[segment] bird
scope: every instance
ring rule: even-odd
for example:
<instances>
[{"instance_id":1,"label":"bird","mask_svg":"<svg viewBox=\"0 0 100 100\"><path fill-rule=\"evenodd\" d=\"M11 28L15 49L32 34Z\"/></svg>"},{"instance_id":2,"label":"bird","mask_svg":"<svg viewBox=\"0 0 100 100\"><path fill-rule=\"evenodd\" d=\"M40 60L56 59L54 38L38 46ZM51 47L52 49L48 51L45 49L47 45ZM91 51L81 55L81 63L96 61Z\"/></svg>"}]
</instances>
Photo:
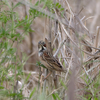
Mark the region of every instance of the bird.
<instances>
[{"instance_id":1,"label":"bird","mask_svg":"<svg viewBox=\"0 0 100 100\"><path fill-rule=\"evenodd\" d=\"M45 42L41 40L41 41L38 42L38 54L40 61L50 72L46 77L45 79L44 77L44 80L49 76L51 75L52 71L56 71L63 72L65 73L66 71L59 62L53 55L52 56L49 50L48 50Z\"/></svg>"}]
</instances>

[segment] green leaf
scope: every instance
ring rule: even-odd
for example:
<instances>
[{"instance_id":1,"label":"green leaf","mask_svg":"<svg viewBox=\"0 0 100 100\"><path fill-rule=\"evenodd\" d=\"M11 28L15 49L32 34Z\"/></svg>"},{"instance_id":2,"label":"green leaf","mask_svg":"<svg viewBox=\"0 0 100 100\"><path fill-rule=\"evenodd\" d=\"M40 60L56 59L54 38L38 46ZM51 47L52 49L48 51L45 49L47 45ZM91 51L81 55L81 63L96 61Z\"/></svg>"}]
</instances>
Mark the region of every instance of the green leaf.
<instances>
[{"instance_id":1,"label":"green leaf","mask_svg":"<svg viewBox=\"0 0 100 100\"><path fill-rule=\"evenodd\" d=\"M36 6L40 5L39 4L39 1L37 1L35 5Z\"/></svg>"},{"instance_id":2,"label":"green leaf","mask_svg":"<svg viewBox=\"0 0 100 100\"><path fill-rule=\"evenodd\" d=\"M25 25L25 22L28 20L22 20L18 22L15 27L16 28L22 25Z\"/></svg>"},{"instance_id":3,"label":"green leaf","mask_svg":"<svg viewBox=\"0 0 100 100\"><path fill-rule=\"evenodd\" d=\"M61 5L58 5L59 10L61 7Z\"/></svg>"},{"instance_id":4,"label":"green leaf","mask_svg":"<svg viewBox=\"0 0 100 100\"><path fill-rule=\"evenodd\" d=\"M31 93L30 95L30 99L31 98L36 90L36 86Z\"/></svg>"},{"instance_id":5,"label":"green leaf","mask_svg":"<svg viewBox=\"0 0 100 100\"><path fill-rule=\"evenodd\" d=\"M20 5L22 3L18 2L12 9L13 9Z\"/></svg>"},{"instance_id":6,"label":"green leaf","mask_svg":"<svg viewBox=\"0 0 100 100\"><path fill-rule=\"evenodd\" d=\"M58 7L59 3L56 3L56 7Z\"/></svg>"},{"instance_id":7,"label":"green leaf","mask_svg":"<svg viewBox=\"0 0 100 100\"><path fill-rule=\"evenodd\" d=\"M5 95L8 96L9 92L7 90L3 89L0 91L0 95L5 96Z\"/></svg>"},{"instance_id":8,"label":"green leaf","mask_svg":"<svg viewBox=\"0 0 100 100\"><path fill-rule=\"evenodd\" d=\"M39 61L35 64L38 66L42 66L40 67L46 68L43 64L42 65L40 61Z\"/></svg>"},{"instance_id":9,"label":"green leaf","mask_svg":"<svg viewBox=\"0 0 100 100\"><path fill-rule=\"evenodd\" d=\"M66 90L67 88L63 81L60 81L62 85L63 85Z\"/></svg>"},{"instance_id":10,"label":"green leaf","mask_svg":"<svg viewBox=\"0 0 100 100\"><path fill-rule=\"evenodd\" d=\"M39 61L37 61L36 65L39 66L41 65L41 62Z\"/></svg>"},{"instance_id":11,"label":"green leaf","mask_svg":"<svg viewBox=\"0 0 100 100\"><path fill-rule=\"evenodd\" d=\"M25 81L25 83L27 83L31 75L31 73L29 73Z\"/></svg>"},{"instance_id":12,"label":"green leaf","mask_svg":"<svg viewBox=\"0 0 100 100\"><path fill-rule=\"evenodd\" d=\"M42 63L41 66L41 67L46 68Z\"/></svg>"},{"instance_id":13,"label":"green leaf","mask_svg":"<svg viewBox=\"0 0 100 100\"><path fill-rule=\"evenodd\" d=\"M64 9L65 8L61 8L60 11L63 11Z\"/></svg>"},{"instance_id":14,"label":"green leaf","mask_svg":"<svg viewBox=\"0 0 100 100\"><path fill-rule=\"evenodd\" d=\"M55 93L56 98L59 100L61 100L61 99L57 93Z\"/></svg>"},{"instance_id":15,"label":"green leaf","mask_svg":"<svg viewBox=\"0 0 100 100\"><path fill-rule=\"evenodd\" d=\"M4 89L4 87L2 86L0 86L0 89Z\"/></svg>"},{"instance_id":16,"label":"green leaf","mask_svg":"<svg viewBox=\"0 0 100 100\"><path fill-rule=\"evenodd\" d=\"M55 94L52 94L52 95L54 99L55 100L56 100L56 98Z\"/></svg>"},{"instance_id":17,"label":"green leaf","mask_svg":"<svg viewBox=\"0 0 100 100\"><path fill-rule=\"evenodd\" d=\"M94 100L98 100L98 98L94 98Z\"/></svg>"}]
</instances>

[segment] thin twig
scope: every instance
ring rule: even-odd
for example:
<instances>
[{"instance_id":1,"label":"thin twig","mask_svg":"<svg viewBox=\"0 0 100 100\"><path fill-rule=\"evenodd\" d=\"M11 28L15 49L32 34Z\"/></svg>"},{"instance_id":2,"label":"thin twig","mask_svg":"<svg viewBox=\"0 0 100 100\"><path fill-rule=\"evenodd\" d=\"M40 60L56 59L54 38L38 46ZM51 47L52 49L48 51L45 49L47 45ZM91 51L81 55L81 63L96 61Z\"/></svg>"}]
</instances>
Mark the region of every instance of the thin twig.
<instances>
[{"instance_id":1,"label":"thin twig","mask_svg":"<svg viewBox=\"0 0 100 100\"><path fill-rule=\"evenodd\" d=\"M99 34L100 31L100 26L97 26L96 32L95 45L96 49L98 47L99 37L100 32ZM95 51L96 51L96 50L95 49Z\"/></svg>"},{"instance_id":2,"label":"thin twig","mask_svg":"<svg viewBox=\"0 0 100 100\"><path fill-rule=\"evenodd\" d=\"M98 63L98 64L92 67L88 70L86 72L88 73L92 71L92 70L100 65L100 63ZM84 73L77 78L79 78L83 76L84 75L86 74Z\"/></svg>"},{"instance_id":3,"label":"thin twig","mask_svg":"<svg viewBox=\"0 0 100 100\"><path fill-rule=\"evenodd\" d=\"M69 64L68 69L67 67L67 72L65 76L65 81L67 79L68 73L69 73L72 62L73 54L72 54Z\"/></svg>"},{"instance_id":4,"label":"thin twig","mask_svg":"<svg viewBox=\"0 0 100 100\"><path fill-rule=\"evenodd\" d=\"M66 40L67 39L63 40L62 44L61 42L57 50L53 56L56 57L59 51L66 41Z\"/></svg>"}]
</instances>

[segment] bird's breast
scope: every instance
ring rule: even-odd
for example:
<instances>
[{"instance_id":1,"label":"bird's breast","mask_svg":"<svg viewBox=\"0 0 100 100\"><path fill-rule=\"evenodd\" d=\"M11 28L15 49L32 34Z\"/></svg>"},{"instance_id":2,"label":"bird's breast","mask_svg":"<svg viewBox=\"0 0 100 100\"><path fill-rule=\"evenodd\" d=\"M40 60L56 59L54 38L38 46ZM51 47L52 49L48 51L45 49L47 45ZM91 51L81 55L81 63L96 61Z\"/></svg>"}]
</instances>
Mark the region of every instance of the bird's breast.
<instances>
[{"instance_id":1,"label":"bird's breast","mask_svg":"<svg viewBox=\"0 0 100 100\"><path fill-rule=\"evenodd\" d=\"M38 55L40 58L43 54L43 52L39 52Z\"/></svg>"}]
</instances>

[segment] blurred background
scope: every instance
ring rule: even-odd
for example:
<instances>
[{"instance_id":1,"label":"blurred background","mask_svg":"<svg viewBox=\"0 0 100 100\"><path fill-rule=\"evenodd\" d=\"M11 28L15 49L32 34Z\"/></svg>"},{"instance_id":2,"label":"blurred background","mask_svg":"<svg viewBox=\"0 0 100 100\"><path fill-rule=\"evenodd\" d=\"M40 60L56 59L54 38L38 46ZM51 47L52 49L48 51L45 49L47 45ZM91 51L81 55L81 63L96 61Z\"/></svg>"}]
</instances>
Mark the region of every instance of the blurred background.
<instances>
[{"instance_id":1,"label":"blurred background","mask_svg":"<svg viewBox=\"0 0 100 100\"><path fill-rule=\"evenodd\" d=\"M100 35L100 0L0 0L0 9L1 15L0 20L1 30L0 28L1 40L0 38L1 43L5 43L4 41L11 44L11 48L16 48L16 51L11 55L6 54L6 56L14 57L14 54L16 58L10 60L5 60L5 62L1 64L1 68L8 68L9 71L5 74L13 78L12 82L11 79L7 80L2 78L0 80L4 87L9 90L12 86L12 91L16 94L15 89L17 92L16 86L21 85L22 92L18 92L24 96L29 98L18 98L13 95L8 98L1 98L0 100L29 100L68 100L99 100L100 98L99 93L100 95L99 87L100 83L98 79L99 77L99 57ZM51 76L47 82L47 86L42 80L41 75L41 70L43 73L43 78L45 73L43 68L40 68L38 56L38 42L41 40L45 40L46 37L51 43L51 51L63 66L68 71L66 74L62 73L56 73L58 78L56 78L56 82L52 80L55 74ZM7 32L12 36L4 35L2 38L3 29L5 30L5 34ZM2 56L2 52L6 50L2 46L1 51L1 58ZM44 90L47 92L44 94L48 96L46 97L42 94ZM91 84L95 79L95 83ZM25 74L18 74L22 72ZM9 67L10 65L15 67ZM1 77L4 75L1 73ZM39 99L38 96L38 92L39 94ZM97 79L96 81L96 77L98 77ZM60 87L64 87L63 89ZM52 91L55 90L56 92ZM27 80L27 82L24 81ZM17 41L16 39L17 36Z\"/></svg>"},{"instance_id":2,"label":"blurred background","mask_svg":"<svg viewBox=\"0 0 100 100\"><path fill-rule=\"evenodd\" d=\"M34 55L29 59L28 59L27 63L33 63L35 64L38 59L38 47L37 45L40 40L45 40L43 39L48 38L49 30L49 23L47 18L40 16L35 18L34 19L31 25L31 29L35 31L33 32L32 32L26 35L23 41L18 48L22 51L19 52L24 52L28 55L32 53L33 51L34 53ZM77 14L78 12L79 14L80 19L84 20L83 21L86 25L86 26L92 35L94 36L97 34L95 34L97 26L99 26L100 24L100 14L99 10L100 8L100 4L99 0L83 0L85 1L81 0L70 0L68 1L70 5L73 12ZM29 10L30 8L28 4L27 6L27 1L29 0L24 1L26 2L26 6L24 5L20 5L13 10L16 12L17 12L20 19L21 21L24 17L25 18L26 15L29 16ZM37 67L33 65L25 65L25 70L37 70ZM68 6L66 6L66 1L64 0L63 1L59 0L55 0L55 2L59 2L64 8L66 10L68 10ZM15 5L19 2L16 0L11 0L8 2L11 7L12 1L14 6ZM31 0L32 7L33 6L37 3L37 0ZM37 6L39 7L43 7L43 5L45 4L41 3ZM22 33L23 30L18 29L16 30L20 33ZM7 11L7 8L3 7L0 9L2 10L6 9ZM52 34L54 34L54 28L50 29L52 30Z\"/></svg>"}]
</instances>

